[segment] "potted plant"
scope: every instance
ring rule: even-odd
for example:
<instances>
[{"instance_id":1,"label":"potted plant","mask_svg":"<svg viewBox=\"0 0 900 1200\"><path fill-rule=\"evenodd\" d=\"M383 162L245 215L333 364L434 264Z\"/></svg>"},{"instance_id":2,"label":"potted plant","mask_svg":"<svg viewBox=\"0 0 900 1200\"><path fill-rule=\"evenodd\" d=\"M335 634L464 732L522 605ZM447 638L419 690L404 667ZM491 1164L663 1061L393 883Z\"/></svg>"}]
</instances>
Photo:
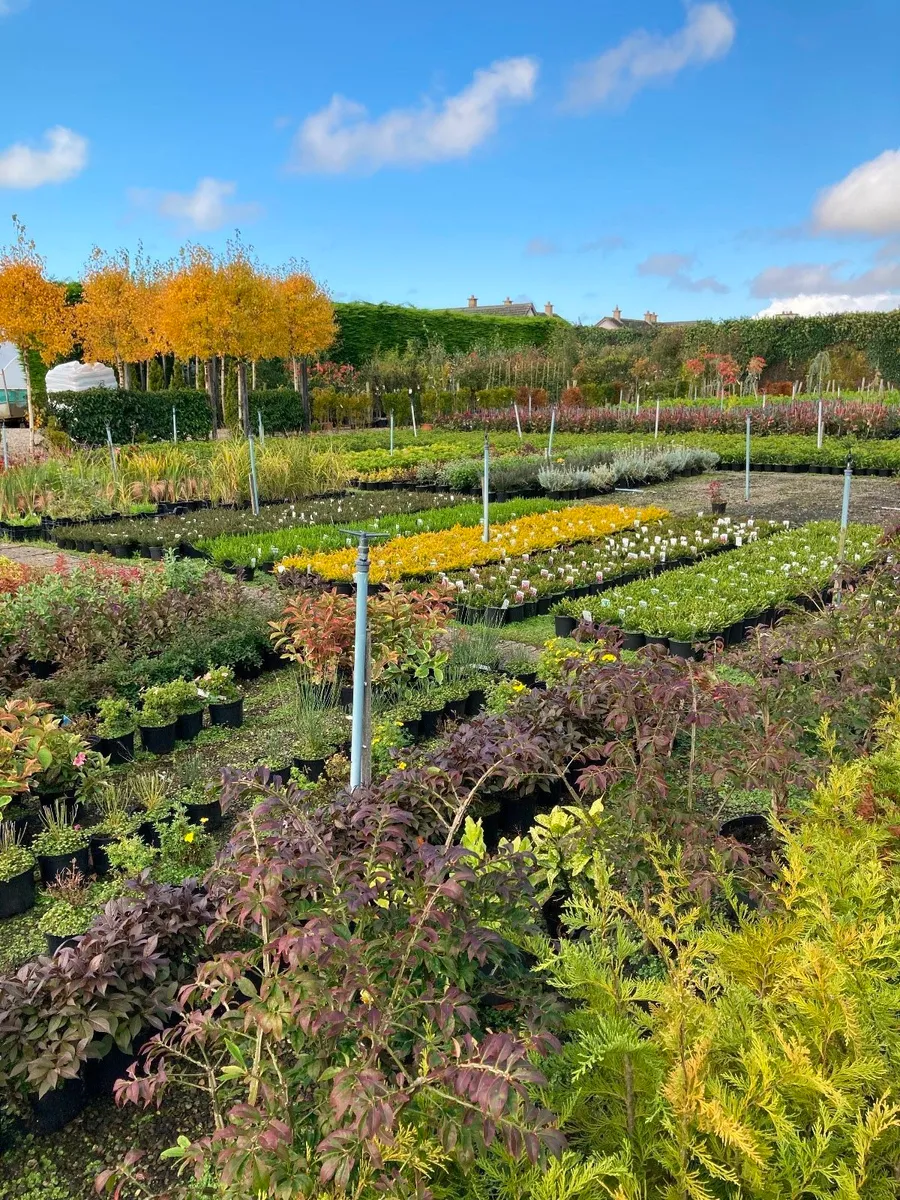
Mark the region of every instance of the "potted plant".
<instances>
[{"instance_id":1,"label":"potted plant","mask_svg":"<svg viewBox=\"0 0 900 1200\"><path fill-rule=\"evenodd\" d=\"M138 719L144 749L153 754L162 755L174 752L177 735L177 711L173 697L168 685L155 685L143 690L141 707Z\"/></svg>"},{"instance_id":2,"label":"potted plant","mask_svg":"<svg viewBox=\"0 0 900 1200\"><path fill-rule=\"evenodd\" d=\"M131 795L139 810L139 816L143 818L138 827L138 835L150 845L159 845L160 835L159 831L171 820L174 803L169 790L169 779L158 771L139 775L133 782L131 789Z\"/></svg>"},{"instance_id":3,"label":"potted plant","mask_svg":"<svg viewBox=\"0 0 900 1200\"><path fill-rule=\"evenodd\" d=\"M22 844L22 836L11 822L0 822L0 918L8 918L25 912L32 908L35 902L34 879L35 855Z\"/></svg>"},{"instance_id":4,"label":"potted plant","mask_svg":"<svg viewBox=\"0 0 900 1200\"><path fill-rule=\"evenodd\" d=\"M154 873L159 882L167 884L179 884L187 878L200 878L211 867L215 854L215 844L203 826L195 825L183 813L177 817L162 831L159 859Z\"/></svg>"},{"instance_id":5,"label":"potted plant","mask_svg":"<svg viewBox=\"0 0 900 1200\"><path fill-rule=\"evenodd\" d=\"M165 685L173 708L177 713L176 722L177 727L176 734L178 740L189 741L194 739L203 729L203 700L196 682L182 679L177 679Z\"/></svg>"},{"instance_id":6,"label":"potted plant","mask_svg":"<svg viewBox=\"0 0 900 1200\"><path fill-rule=\"evenodd\" d=\"M311 782L316 782L324 772L326 761L340 740L342 732L346 725L346 719L338 710L336 687L328 683L319 683L297 680L297 685L292 720L292 726L296 734L293 746L293 762Z\"/></svg>"},{"instance_id":7,"label":"potted plant","mask_svg":"<svg viewBox=\"0 0 900 1200\"><path fill-rule=\"evenodd\" d=\"M717 480L712 480L707 486L706 490L711 503L711 509L714 514L720 514L726 511L727 502L724 498L722 484Z\"/></svg>"},{"instance_id":8,"label":"potted plant","mask_svg":"<svg viewBox=\"0 0 900 1200\"><path fill-rule=\"evenodd\" d=\"M210 725L237 728L243 724L243 696L235 683L232 668L225 666L221 666L210 670L197 681L200 696L209 702Z\"/></svg>"},{"instance_id":9,"label":"potted plant","mask_svg":"<svg viewBox=\"0 0 900 1200\"><path fill-rule=\"evenodd\" d=\"M46 938L48 952L51 956L64 945L71 945L81 935L87 932L103 903L102 889L91 883L74 867L60 873L48 889L50 904L39 920L39 928Z\"/></svg>"},{"instance_id":10,"label":"potted plant","mask_svg":"<svg viewBox=\"0 0 900 1200\"><path fill-rule=\"evenodd\" d=\"M74 868L87 877L90 871L89 833L75 824L65 802L57 801L51 809L44 809L41 814L41 820L44 827L34 840L33 850L37 857L41 878L46 885L53 883L59 875L70 869Z\"/></svg>"},{"instance_id":11,"label":"potted plant","mask_svg":"<svg viewBox=\"0 0 900 1200\"><path fill-rule=\"evenodd\" d=\"M139 817L129 807L123 795L109 785L95 802L100 814L100 821L88 829L92 866L98 877L109 873L111 866L107 851L110 844L135 834L139 824Z\"/></svg>"},{"instance_id":12,"label":"potted plant","mask_svg":"<svg viewBox=\"0 0 900 1200\"><path fill-rule=\"evenodd\" d=\"M134 736L137 724L134 706L125 698L105 698L98 701L98 719L96 731L100 740L97 747L98 752L108 757L111 765L120 765L133 759L134 755Z\"/></svg>"},{"instance_id":13,"label":"potted plant","mask_svg":"<svg viewBox=\"0 0 900 1200\"><path fill-rule=\"evenodd\" d=\"M212 785L199 783L183 789L179 794L178 802L184 809L188 819L193 824L202 826L209 831L221 826L223 818L221 800L212 794Z\"/></svg>"}]
</instances>

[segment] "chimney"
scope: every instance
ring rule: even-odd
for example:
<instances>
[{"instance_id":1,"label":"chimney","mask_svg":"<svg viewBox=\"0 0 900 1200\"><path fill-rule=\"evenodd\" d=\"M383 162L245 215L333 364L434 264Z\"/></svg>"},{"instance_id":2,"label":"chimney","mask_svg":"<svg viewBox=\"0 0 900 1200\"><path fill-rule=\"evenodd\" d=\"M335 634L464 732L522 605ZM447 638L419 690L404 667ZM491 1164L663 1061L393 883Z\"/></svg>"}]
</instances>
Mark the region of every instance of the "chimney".
<instances>
[{"instance_id":1,"label":"chimney","mask_svg":"<svg viewBox=\"0 0 900 1200\"><path fill-rule=\"evenodd\" d=\"M511 306L512 302L511 298L507 296L505 300L504 301L504 306Z\"/></svg>"},{"instance_id":2,"label":"chimney","mask_svg":"<svg viewBox=\"0 0 900 1200\"><path fill-rule=\"evenodd\" d=\"M644 321L649 324L654 325L657 323L657 314L648 310L649 311L645 311L644 317Z\"/></svg>"},{"instance_id":3,"label":"chimney","mask_svg":"<svg viewBox=\"0 0 900 1200\"><path fill-rule=\"evenodd\" d=\"M616 306L613 311L612 315L614 320L619 321L621 320L621 312L620 307Z\"/></svg>"},{"instance_id":4,"label":"chimney","mask_svg":"<svg viewBox=\"0 0 900 1200\"><path fill-rule=\"evenodd\" d=\"M546 316L551 317L554 315L553 305L548 301L545 305L544 310Z\"/></svg>"},{"instance_id":5,"label":"chimney","mask_svg":"<svg viewBox=\"0 0 900 1200\"><path fill-rule=\"evenodd\" d=\"M476 295L471 295L468 299L468 308L477 308L478 303Z\"/></svg>"}]
</instances>

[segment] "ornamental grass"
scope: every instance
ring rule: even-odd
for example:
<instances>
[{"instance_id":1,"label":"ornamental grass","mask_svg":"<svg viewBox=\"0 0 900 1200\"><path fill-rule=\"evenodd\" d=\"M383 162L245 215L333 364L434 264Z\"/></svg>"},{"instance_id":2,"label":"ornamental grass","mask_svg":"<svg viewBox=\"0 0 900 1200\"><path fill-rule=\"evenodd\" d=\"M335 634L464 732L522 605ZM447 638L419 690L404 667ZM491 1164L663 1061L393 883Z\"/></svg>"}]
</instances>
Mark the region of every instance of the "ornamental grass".
<instances>
[{"instance_id":1,"label":"ornamental grass","mask_svg":"<svg viewBox=\"0 0 900 1200\"><path fill-rule=\"evenodd\" d=\"M525 517L493 527L488 543L483 542L481 525L456 526L448 530L392 539L371 549L370 579L375 582L429 574L499 561L509 556L595 539L639 523L667 516L666 510L653 506L637 508L614 505L584 505ZM355 547L329 553L289 556L280 565L285 569L312 570L327 579L348 580L352 578L357 553Z\"/></svg>"}]
</instances>

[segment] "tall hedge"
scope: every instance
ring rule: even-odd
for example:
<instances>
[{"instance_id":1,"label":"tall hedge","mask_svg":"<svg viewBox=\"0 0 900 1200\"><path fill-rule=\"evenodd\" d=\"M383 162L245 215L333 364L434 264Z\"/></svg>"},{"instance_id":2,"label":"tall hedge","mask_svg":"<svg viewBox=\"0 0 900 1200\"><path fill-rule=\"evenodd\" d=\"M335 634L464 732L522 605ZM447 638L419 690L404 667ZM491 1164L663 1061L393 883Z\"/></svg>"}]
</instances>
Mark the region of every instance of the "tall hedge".
<instances>
[{"instance_id":1,"label":"tall hedge","mask_svg":"<svg viewBox=\"0 0 900 1200\"><path fill-rule=\"evenodd\" d=\"M84 391L50 393L47 398L47 412L66 433L79 443L98 445L105 442L107 423L115 443L163 440L172 440L172 410L175 406L179 438L206 438L212 429L207 393L191 389L150 392L97 388Z\"/></svg>"},{"instance_id":2,"label":"tall hedge","mask_svg":"<svg viewBox=\"0 0 900 1200\"><path fill-rule=\"evenodd\" d=\"M513 349L546 345L559 322L556 318L496 316L475 313L420 309L384 304L335 303L339 335L328 356L335 361L362 366L378 351L404 350L410 341L422 347L430 342L441 344L448 353L465 352L487 343Z\"/></svg>"}]
</instances>

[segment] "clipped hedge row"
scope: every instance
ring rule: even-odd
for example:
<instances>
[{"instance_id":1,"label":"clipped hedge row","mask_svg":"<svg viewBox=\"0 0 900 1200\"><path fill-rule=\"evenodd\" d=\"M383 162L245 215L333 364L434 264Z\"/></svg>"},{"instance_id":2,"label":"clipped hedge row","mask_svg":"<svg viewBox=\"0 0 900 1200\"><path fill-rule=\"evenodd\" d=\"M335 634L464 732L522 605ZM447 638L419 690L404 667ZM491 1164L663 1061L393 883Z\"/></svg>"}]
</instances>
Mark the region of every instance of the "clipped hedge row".
<instances>
[{"instance_id":1,"label":"clipped hedge row","mask_svg":"<svg viewBox=\"0 0 900 1200\"><path fill-rule=\"evenodd\" d=\"M106 428L108 424L114 442L122 444L144 441L171 440L173 434L172 411L175 407L179 438L206 438L211 430L211 413L206 393L191 389L150 392L96 388L83 391L49 393L46 404L48 415L54 418L58 426L76 442L97 445L107 442Z\"/></svg>"}]
</instances>

